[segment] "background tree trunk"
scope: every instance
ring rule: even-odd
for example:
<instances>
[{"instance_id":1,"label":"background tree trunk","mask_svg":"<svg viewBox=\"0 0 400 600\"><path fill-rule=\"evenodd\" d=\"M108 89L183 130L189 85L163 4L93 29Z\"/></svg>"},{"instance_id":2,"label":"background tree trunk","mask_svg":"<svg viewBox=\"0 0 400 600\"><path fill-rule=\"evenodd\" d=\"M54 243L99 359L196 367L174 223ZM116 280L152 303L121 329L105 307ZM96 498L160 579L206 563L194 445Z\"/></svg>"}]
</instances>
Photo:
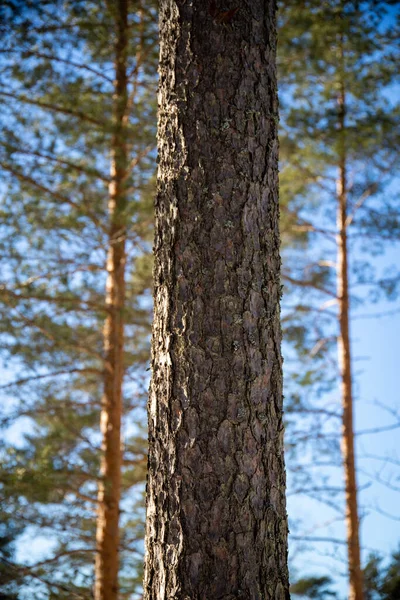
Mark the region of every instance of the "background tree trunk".
<instances>
[{"instance_id":1,"label":"background tree trunk","mask_svg":"<svg viewBox=\"0 0 400 600\"><path fill-rule=\"evenodd\" d=\"M339 174L337 182L337 198L338 204L337 225L338 231L337 246L338 250L337 263L337 292L339 307L339 330L338 343L339 363L341 375L341 392L343 413L342 430L342 450L344 466L345 484L346 519L348 554L349 580L350 589L349 600L363 600L363 587L360 554L359 527L354 440L353 407L350 336L349 329L349 299L347 221L347 201L345 131L345 92L343 87L339 99L339 127L342 134L340 145Z\"/></svg>"},{"instance_id":2,"label":"background tree trunk","mask_svg":"<svg viewBox=\"0 0 400 600\"><path fill-rule=\"evenodd\" d=\"M278 113L275 59L275 2L260 0L238 3L162 0L160 9L159 190L156 205L155 274L155 312L153 336L153 374L149 403L149 465L144 596L147 600L241 598L260 600L288 598L287 529L283 448L281 341L279 316L280 270L278 219L277 138Z\"/></svg>"},{"instance_id":3,"label":"background tree trunk","mask_svg":"<svg viewBox=\"0 0 400 600\"><path fill-rule=\"evenodd\" d=\"M105 368L104 373L104 393L102 401L101 420L102 443L101 476L98 493L98 510L96 540L97 548L95 571L95 600L116 600L118 596L118 587L119 519L121 488L121 431L124 340L125 266L125 249L126 229L125 222L126 194L125 190L128 164L126 129L128 96L127 91L127 63L128 5L127 0L119 0L115 3L116 37L114 116L114 130L111 153L111 179L109 187L109 205L110 223L109 246L107 264L106 304L109 312L104 327Z\"/></svg>"}]
</instances>

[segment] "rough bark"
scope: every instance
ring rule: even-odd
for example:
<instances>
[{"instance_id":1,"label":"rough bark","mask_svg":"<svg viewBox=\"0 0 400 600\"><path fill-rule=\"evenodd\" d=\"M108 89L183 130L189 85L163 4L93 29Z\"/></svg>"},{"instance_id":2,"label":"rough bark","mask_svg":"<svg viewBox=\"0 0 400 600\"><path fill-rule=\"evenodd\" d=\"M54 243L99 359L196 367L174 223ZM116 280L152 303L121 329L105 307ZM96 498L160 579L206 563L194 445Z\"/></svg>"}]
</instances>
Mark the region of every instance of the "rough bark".
<instances>
[{"instance_id":1,"label":"rough bark","mask_svg":"<svg viewBox=\"0 0 400 600\"><path fill-rule=\"evenodd\" d=\"M101 480L98 491L98 507L96 541L97 549L95 568L95 600L116 600L118 596L119 534L119 507L121 491L121 433L124 338L125 268L125 241L126 235L124 211L126 206L126 179L128 164L128 155L126 143L127 96L127 37L128 31L127 0L118 0L114 6L116 25L114 99L113 132L111 154L111 180L109 186L109 211L110 225L107 264L106 302L108 314L104 327L104 350L105 354L104 385L101 414L102 451L101 466Z\"/></svg>"},{"instance_id":2,"label":"rough bark","mask_svg":"<svg viewBox=\"0 0 400 600\"><path fill-rule=\"evenodd\" d=\"M339 99L339 128L342 133L339 154L339 176L337 182L337 199L338 203L337 222L338 233L337 244L338 249L337 264L337 292L339 307L339 327L338 348L341 377L341 393L343 413L342 430L342 451L344 464L345 480L346 522L348 554L349 586L350 585L349 600L363 600L363 584L360 555L359 526L356 475L354 440L352 375L351 370L351 353L349 323L349 290L348 267L347 220L347 193L346 170L345 131L345 108L346 96L343 87Z\"/></svg>"},{"instance_id":3,"label":"rough bark","mask_svg":"<svg viewBox=\"0 0 400 600\"><path fill-rule=\"evenodd\" d=\"M279 304L280 299L277 158L277 106L275 52L275 1L213 2L178 0L162 0L160 10L159 175L156 205L155 284L152 379L149 402L149 463L144 596L146 600L288 599L287 522L285 502Z\"/></svg>"}]
</instances>

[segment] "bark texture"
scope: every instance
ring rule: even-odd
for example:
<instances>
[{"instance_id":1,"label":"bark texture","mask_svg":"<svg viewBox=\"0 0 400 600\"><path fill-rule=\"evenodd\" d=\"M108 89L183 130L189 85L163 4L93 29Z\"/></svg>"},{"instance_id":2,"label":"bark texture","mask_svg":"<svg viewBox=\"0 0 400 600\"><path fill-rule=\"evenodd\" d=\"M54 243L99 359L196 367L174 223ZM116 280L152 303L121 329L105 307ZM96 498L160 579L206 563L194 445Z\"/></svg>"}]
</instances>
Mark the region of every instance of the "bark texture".
<instances>
[{"instance_id":1,"label":"bark texture","mask_svg":"<svg viewBox=\"0 0 400 600\"><path fill-rule=\"evenodd\" d=\"M349 309L348 251L347 236L347 192L346 169L345 132L345 107L346 97L343 87L339 99L339 125L342 136L340 147L339 177L337 183L337 195L338 207L337 222L338 234L337 245L338 249L337 266L337 292L339 307L339 334L338 341L339 363L341 375L341 393L343 413L342 432L342 450L344 465L345 481L346 520L348 555L349 583L350 587L349 600L363 600L363 584L360 555L359 525L354 440L353 403L350 336L349 327Z\"/></svg>"},{"instance_id":2,"label":"bark texture","mask_svg":"<svg viewBox=\"0 0 400 600\"><path fill-rule=\"evenodd\" d=\"M118 0L114 5L116 27L114 99L113 134L111 153L111 180L109 186L109 205L110 227L107 266L106 302L108 313L104 328L104 346L105 356L104 379L104 392L102 400L101 421L102 443L101 476L98 493L98 509L96 539L97 547L95 570L95 600L118 600L119 534L119 507L121 491L121 466L122 462L121 447L122 389L124 367L124 316L125 290L125 243L126 233L124 212L126 207L126 180L128 164L128 155L126 143L127 95L127 67L126 63L128 23L127 10L127 0Z\"/></svg>"},{"instance_id":3,"label":"bark texture","mask_svg":"<svg viewBox=\"0 0 400 600\"><path fill-rule=\"evenodd\" d=\"M278 116L275 57L275 1L207 2L200 0L161 0L160 15L159 168L156 210L155 269L155 310L153 336L153 373L149 403L149 464L144 599L215 600L219 599L282 600L288 598L287 533L283 439L279 303L280 298L277 158L278 154L277 133Z\"/></svg>"}]
</instances>

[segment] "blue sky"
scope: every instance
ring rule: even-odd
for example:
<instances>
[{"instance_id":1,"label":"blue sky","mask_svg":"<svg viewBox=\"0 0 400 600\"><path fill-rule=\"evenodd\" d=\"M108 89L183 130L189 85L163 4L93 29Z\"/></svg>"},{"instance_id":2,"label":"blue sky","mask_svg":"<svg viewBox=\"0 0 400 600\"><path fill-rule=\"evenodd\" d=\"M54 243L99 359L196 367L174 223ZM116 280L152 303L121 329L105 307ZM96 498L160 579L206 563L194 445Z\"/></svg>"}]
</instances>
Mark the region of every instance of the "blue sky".
<instances>
[{"instance_id":1,"label":"blue sky","mask_svg":"<svg viewBox=\"0 0 400 600\"><path fill-rule=\"evenodd\" d=\"M356 432L378 428L396 423L396 417L376 403L384 404L389 410L397 412L400 421L399 373L400 337L400 311L400 301L393 302L383 301L354 311L351 327L352 348L354 359L354 373L356 383L355 424ZM364 562L372 549L386 556L396 549L400 542L400 426L394 430L357 436L356 442L360 509L362 554ZM346 549L344 545L318 542L309 545L297 552L298 542L290 544L296 575L303 576L316 573L331 575L338 584L337 588L343 599L347 594ZM343 517L337 522L335 512L320 504L303 497L288 497L288 516L300 516L309 526L303 529L310 536L345 539L345 530ZM394 248L376 261L382 267L400 263L399 248ZM396 491L374 480L374 474L399 489ZM341 470L336 470L332 480L341 484ZM373 317L373 315L388 312L385 316ZM385 516L379 511L384 511L394 517ZM390 460L398 461L398 466L391 464ZM370 456L382 457L383 461L375 459ZM372 318L362 318L369 314Z\"/></svg>"}]
</instances>

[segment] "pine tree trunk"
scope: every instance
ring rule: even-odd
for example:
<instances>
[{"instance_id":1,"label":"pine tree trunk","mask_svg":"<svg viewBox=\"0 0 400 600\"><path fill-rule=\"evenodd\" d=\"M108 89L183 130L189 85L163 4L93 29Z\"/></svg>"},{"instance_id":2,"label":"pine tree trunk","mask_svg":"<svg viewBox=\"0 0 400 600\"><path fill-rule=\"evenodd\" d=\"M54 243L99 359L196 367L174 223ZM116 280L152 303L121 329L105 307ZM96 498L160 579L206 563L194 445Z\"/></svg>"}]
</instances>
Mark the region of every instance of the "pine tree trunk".
<instances>
[{"instance_id":1,"label":"pine tree trunk","mask_svg":"<svg viewBox=\"0 0 400 600\"><path fill-rule=\"evenodd\" d=\"M105 367L104 372L104 392L102 400L101 421L102 443L101 476L98 493L98 509L96 538L97 548L95 571L95 600L118 600L119 532L119 520L121 485L121 441L122 387L124 368L124 314L125 292L125 241L126 235L125 220L126 194L125 189L128 164L126 140L127 98L127 37L128 31L127 0L118 0L114 5L116 28L113 133L111 153L111 178L109 186L109 207L110 227L107 266L106 302L108 313L104 328Z\"/></svg>"},{"instance_id":2,"label":"pine tree trunk","mask_svg":"<svg viewBox=\"0 0 400 600\"><path fill-rule=\"evenodd\" d=\"M160 57L159 162L155 250L155 310L153 336L153 373L149 403L149 464L144 599L215 600L219 599L282 600L289 598L287 560L287 522L285 502L279 304L280 299L277 158L277 123L275 2L262 0L228 3L179 0L161 0L160 15L161 44ZM228 14L218 11L229 6L233 10Z\"/></svg>"},{"instance_id":3,"label":"pine tree trunk","mask_svg":"<svg viewBox=\"0 0 400 600\"><path fill-rule=\"evenodd\" d=\"M349 325L349 292L348 269L347 224L347 196L346 173L346 158L344 132L345 124L345 93L343 88L339 100L339 126L342 133L342 140L340 154L339 176L337 183L337 193L338 207L337 220L338 234L337 243L338 247L337 268L337 293L339 305L339 333L338 342L339 362L341 374L341 392L343 412L342 435L342 451L344 464L345 476L346 522L347 534L349 578L350 591L349 600L363 600L363 586L360 555L359 527L354 440L352 380L351 367L351 355Z\"/></svg>"}]
</instances>

